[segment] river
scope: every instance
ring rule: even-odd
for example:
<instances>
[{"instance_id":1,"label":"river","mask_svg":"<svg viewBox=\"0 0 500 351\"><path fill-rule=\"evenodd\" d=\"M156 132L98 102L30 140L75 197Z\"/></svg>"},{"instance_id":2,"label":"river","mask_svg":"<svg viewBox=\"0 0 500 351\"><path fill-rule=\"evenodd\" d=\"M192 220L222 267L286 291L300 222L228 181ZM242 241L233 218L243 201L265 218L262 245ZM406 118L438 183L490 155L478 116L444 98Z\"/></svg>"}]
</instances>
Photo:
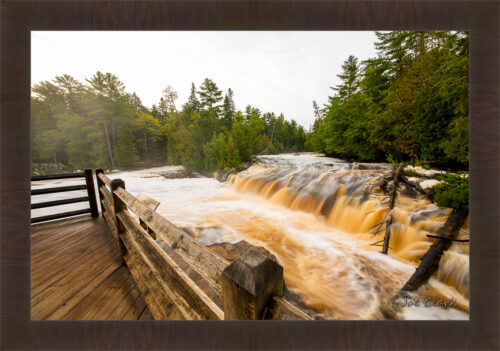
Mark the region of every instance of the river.
<instances>
[{"instance_id":1,"label":"river","mask_svg":"<svg viewBox=\"0 0 500 351\"><path fill-rule=\"evenodd\" d=\"M382 193L377 185L381 178L390 174L390 166L381 164L358 164L312 154L259 156L258 161L247 170L231 176L224 184L212 178L193 178L167 179L162 175L176 171L178 167L167 166L134 171L109 173L109 177L123 179L129 192L134 195L143 193L161 202L156 211L178 226L192 228L198 240L206 244L229 241L233 243L243 240L255 245L263 246L273 253L284 268L284 276L287 289L296 295L302 307L320 319L384 319L383 308L414 272L422 256L432 242L426 235L436 234L452 210L439 208L425 199L399 193L393 213L393 231L388 255L380 254L381 247L370 245L384 238L383 230L375 235L376 225L384 220L388 212ZM469 262L468 243L457 242L443 255L438 272L412 298L423 300L427 297L456 301L454 308L416 306L404 308L394 317L400 319L468 319ZM33 183L33 188L53 186L57 183L78 184L73 180ZM32 210L32 216L47 214L51 209ZM42 200L64 198L67 194L51 194ZM70 205L56 209L61 211L76 209L81 205ZM468 237L467 223L459 235Z\"/></svg>"}]
</instances>

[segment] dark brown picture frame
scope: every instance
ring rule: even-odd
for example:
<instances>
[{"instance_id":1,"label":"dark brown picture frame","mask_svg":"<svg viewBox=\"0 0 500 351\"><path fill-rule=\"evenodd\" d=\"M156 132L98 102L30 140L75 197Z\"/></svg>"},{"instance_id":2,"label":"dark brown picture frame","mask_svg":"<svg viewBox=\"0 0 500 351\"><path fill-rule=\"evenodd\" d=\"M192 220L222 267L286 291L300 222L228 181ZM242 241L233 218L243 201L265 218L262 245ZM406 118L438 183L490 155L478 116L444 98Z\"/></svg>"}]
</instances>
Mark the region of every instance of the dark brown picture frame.
<instances>
[{"instance_id":1,"label":"dark brown picture frame","mask_svg":"<svg viewBox=\"0 0 500 351\"><path fill-rule=\"evenodd\" d=\"M499 181L499 75L499 20L500 2L496 1L199 1L39 1L1 0L1 140L0 144L1 234L1 350L58 349L273 349L434 349L479 349L494 350L499 348ZM398 29L419 30L470 30L470 246L470 321L319 321L305 322L273 321L221 321L217 322L155 321L30 321L30 31L35 30L394 30Z\"/></svg>"}]
</instances>

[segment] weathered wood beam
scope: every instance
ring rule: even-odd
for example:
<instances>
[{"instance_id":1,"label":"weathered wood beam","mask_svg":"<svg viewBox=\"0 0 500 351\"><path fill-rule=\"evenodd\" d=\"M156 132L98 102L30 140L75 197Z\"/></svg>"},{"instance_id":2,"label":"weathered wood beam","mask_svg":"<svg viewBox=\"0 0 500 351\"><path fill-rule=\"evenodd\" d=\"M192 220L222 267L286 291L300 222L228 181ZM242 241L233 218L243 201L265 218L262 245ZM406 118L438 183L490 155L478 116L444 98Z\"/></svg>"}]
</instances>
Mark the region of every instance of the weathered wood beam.
<instances>
[{"instance_id":1,"label":"weathered wood beam","mask_svg":"<svg viewBox=\"0 0 500 351\"><path fill-rule=\"evenodd\" d=\"M72 191L80 190L84 190L86 189L86 185L84 184L80 184L82 185L77 185L60 187L50 188L36 189L32 189L31 191L31 195L37 195L54 193Z\"/></svg>"},{"instance_id":2,"label":"weathered wood beam","mask_svg":"<svg viewBox=\"0 0 500 351\"><path fill-rule=\"evenodd\" d=\"M111 179L104 175L104 173L99 173L97 176L105 185L111 188L111 181L112 181Z\"/></svg>"},{"instance_id":3,"label":"weathered wood beam","mask_svg":"<svg viewBox=\"0 0 500 351\"><path fill-rule=\"evenodd\" d=\"M148 227L152 230L183 259L197 272L205 278L219 294L222 294L221 273L230 263L214 253L204 245L193 238L139 201L123 188L116 188L113 192L113 197L117 197L123 201L135 214L145 222Z\"/></svg>"},{"instance_id":4,"label":"weathered wood beam","mask_svg":"<svg viewBox=\"0 0 500 351\"><path fill-rule=\"evenodd\" d=\"M88 168L84 170L86 186L87 190L89 205L89 207L91 211L91 216L95 218L98 217L98 209L96 199L95 189L94 184L92 170Z\"/></svg>"},{"instance_id":5,"label":"weathered wood beam","mask_svg":"<svg viewBox=\"0 0 500 351\"><path fill-rule=\"evenodd\" d=\"M287 300L282 297L274 296L268 306L268 310L266 315L264 319L271 320L314 320L311 317L294 305Z\"/></svg>"},{"instance_id":6,"label":"weathered wood beam","mask_svg":"<svg viewBox=\"0 0 500 351\"><path fill-rule=\"evenodd\" d=\"M35 223L51 220L63 218L83 214L90 213L90 209L86 208L86 209L77 210L73 211L70 211L62 213L44 216L39 217L31 218L31 224Z\"/></svg>"},{"instance_id":7,"label":"weathered wood beam","mask_svg":"<svg viewBox=\"0 0 500 351\"><path fill-rule=\"evenodd\" d=\"M114 194L115 190L120 189L125 189L125 184L123 180L119 179L113 179L110 186L111 191L112 195L112 202L114 218L114 221L116 225L116 229L118 242L118 245L120 249L120 254L122 259L126 252L126 249L122 242L121 243L120 236L126 231L123 225L118 219L117 214L121 211L127 211L127 206L119 197Z\"/></svg>"},{"instance_id":8,"label":"weathered wood beam","mask_svg":"<svg viewBox=\"0 0 500 351\"><path fill-rule=\"evenodd\" d=\"M85 176L85 172L76 172L74 173L53 174L44 175L32 176L31 175L31 179L32 181L51 180L58 179L77 178L81 178Z\"/></svg>"},{"instance_id":9,"label":"weathered wood beam","mask_svg":"<svg viewBox=\"0 0 500 351\"><path fill-rule=\"evenodd\" d=\"M83 197L74 198L68 199L56 200L52 201L37 203L32 203L31 205L31 209L36 209L50 207L68 204L81 202L85 202L89 201L88 195Z\"/></svg>"},{"instance_id":10,"label":"weathered wood beam","mask_svg":"<svg viewBox=\"0 0 500 351\"><path fill-rule=\"evenodd\" d=\"M105 208L103 207L103 203L102 203L104 195L102 193L101 187L105 186L104 185L104 182L100 179L99 174L103 174L104 172L102 168L99 168L95 170L97 184L97 188L99 197L99 201L101 205L101 213L104 218L104 214Z\"/></svg>"},{"instance_id":11,"label":"weathered wood beam","mask_svg":"<svg viewBox=\"0 0 500 351\"><path fill-rule=\"evenodd\" d=\"M192 280L175 262L172 258L165 253L136 221L129 212L123 211L116 215L127 231L121 237L133 256L139 261L143 262L150 270L153 276L159 283L155 290L155 294L166 292L179 309L185 319L219 320L224 318L223 312Z\"/></svg>"},{"instance_id":12,"label":"weathered wood beam","mask_svg":"<svg viewBox=\"0 0 500 351\"><path fill-rule=\"evenodd\" d=\"M113 223L115 223L115 228L116 230L116 225L114 212L113 211L112 204L108 203L105 199L101 201L101 206L106 210L102 213L105 213L110 216L113 220Z\"/></svg>"},{"instance_id":13,"label":"weathered wood beam","mask_svg":"<svg viewBox=\"0 0 500 351\"><path fill-rule=\"evenodd\" d=\"M151 278L151 272L144 264L133 257L132 258L130 251L123 257L135 282L155 320L180 320L184 319L173 302L164 294L154 294L154 290L149 287L151 284L155 284Z\"/></svg>"},{"instance_id":14,"label":"weathered wood beam","mask_svg":"<svg viewBox=\"0 0 500 351\"><path fill-rule=\"evenodd\" d=\"M102 195L104 200L110 205L112 205L113 201L111 193L106 187L106 186L102 185L104 186L99 187L101 188L99 189Z\"/></svg>"},{"instance_id":15,"label":"weathered wood beam","mask_svg":"<svg viewBox=\"0 0 500 351\"><path fill-rule=\"evenodd\" d=\"M268 257L258 250L254 249L250 249L244 253L224 269L222 276L224 309L224 319L229 320L253 320L262 319L264 310L271 301L274 296L283 296L283 269L279 264Z\"/></svg>"}]
</instances>

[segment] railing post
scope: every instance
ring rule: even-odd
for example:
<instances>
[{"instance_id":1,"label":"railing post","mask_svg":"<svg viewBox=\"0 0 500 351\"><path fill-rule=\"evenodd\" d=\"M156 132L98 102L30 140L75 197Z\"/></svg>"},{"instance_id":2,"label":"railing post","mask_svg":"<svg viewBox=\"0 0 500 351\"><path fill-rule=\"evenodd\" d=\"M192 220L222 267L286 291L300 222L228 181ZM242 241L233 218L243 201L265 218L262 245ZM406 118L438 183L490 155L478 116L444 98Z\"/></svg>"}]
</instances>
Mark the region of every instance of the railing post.
<instances>
[{"instance_id":1,"label":"railing post","mask_svg":"<svg viewBox=\"0 0 500 351\"><path fill-rule=\"evenodd\" d=\"M89 204L91 212L91 216L94 217L98 217L98 211L94 186L92 171L91 169L85 169L84 171L87 190L89 200Z\"/></svg>"},{"instance_id":2,"label":"railing post","mask_svg":"<svg viewBox=\"0 0 500 351\"><path fill-rule=\"evenodd\" d=\"M113 205L113 215L116 226L118 244L122 258L122 260L126 252L126 248L121 240L120 236L125 232L125 228L121 222L117 215L121 210L127 210L127 205L113 192L119 187L125 188L125 184L123 180L119 179L112 179L110 188L112 197Z\"/></svg>"},{"instance_id":3,"label":"railing post","mask_svg":"<svg viewBox=\"0 0 500 351\"><path fill-rule=\"evenodd\" d=\"M103 204L102 202L104 198L101 191L101 186L105 185L99 177L99 174L104 174L104 172L102 168L99 168L95 170L96 177L98 189L97 188L97 192L99 196L99 200L101 211L102 216L104 217L104 213L105 209ZM107 214L111 216L113 215L111 214Z\"/></svg>"},{"instance_id":4,"label":"railing post","mask_svg":"<svg viewBox=\"0 0 500 351\"><path fill-rule=\"evenodd\" d=\"M283 268L275 261L270 257L271 253L264 254L260 249L250 249L244 253L223 270L222 275L222 287L223 293L224 315L225 320L253 320L265 318L265 309L273 296L283 296Z\"/></svg>"}]
</instances>

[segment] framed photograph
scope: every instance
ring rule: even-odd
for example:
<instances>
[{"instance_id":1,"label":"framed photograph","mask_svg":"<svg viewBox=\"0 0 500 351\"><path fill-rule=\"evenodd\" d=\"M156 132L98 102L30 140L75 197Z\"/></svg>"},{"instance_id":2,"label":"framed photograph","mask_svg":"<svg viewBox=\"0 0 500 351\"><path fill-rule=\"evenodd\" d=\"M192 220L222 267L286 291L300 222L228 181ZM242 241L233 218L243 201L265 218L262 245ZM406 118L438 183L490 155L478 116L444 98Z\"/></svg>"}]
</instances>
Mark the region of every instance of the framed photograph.
<instances>
[{"instance_id":1,"label":"framed photograph","mask_svg":"<svg viewBox=\"0 0 500 351\"><path fill-rule=\"evenodd\" d=\"M485 1L475 4L456 1L416 2L258 1L207 1L93 2L2 2L2 204L2 248L2 347L9 349L332 349L495 349L498 345L498 152L498 87L498 3Z\"/></svg>"}]
</instances>

